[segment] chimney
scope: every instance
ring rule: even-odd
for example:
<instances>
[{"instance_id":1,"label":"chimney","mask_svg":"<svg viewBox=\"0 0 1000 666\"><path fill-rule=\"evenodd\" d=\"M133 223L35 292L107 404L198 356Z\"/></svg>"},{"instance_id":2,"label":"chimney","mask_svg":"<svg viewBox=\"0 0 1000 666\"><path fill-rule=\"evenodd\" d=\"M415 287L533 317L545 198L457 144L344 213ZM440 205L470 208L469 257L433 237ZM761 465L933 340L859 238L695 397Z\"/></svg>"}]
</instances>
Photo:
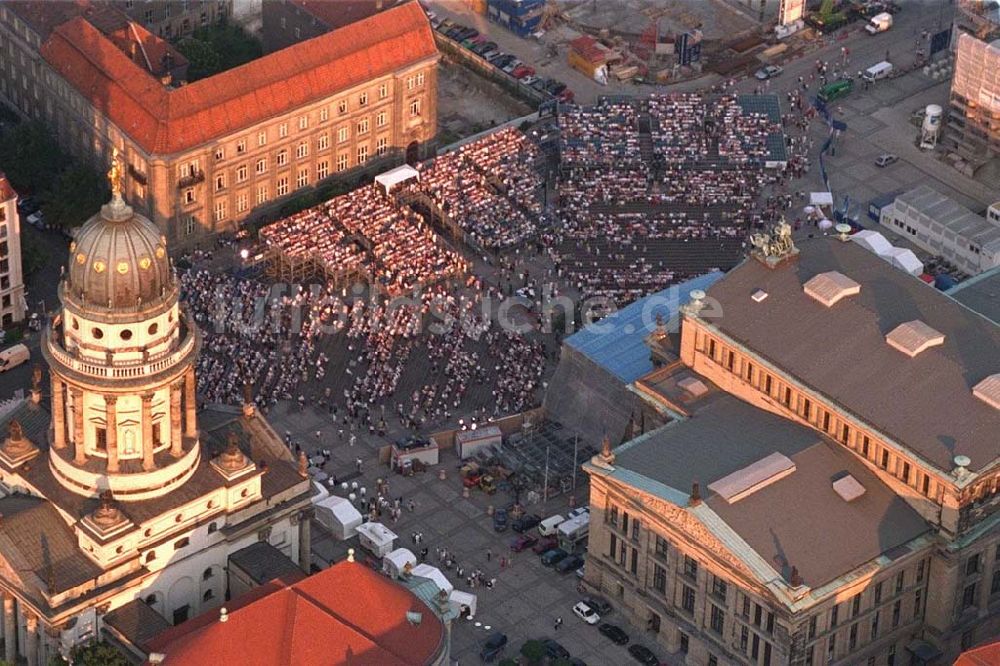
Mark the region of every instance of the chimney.
<instances>
[{"instance_id":1,"label":"chimney","mask_svg":"<svg viewBox=\"0 0 1000 666\"><path fill-rule=\"evenodd\" d=\"M700 484L695 480L692 484L692 488L689 501L689 506L696 506L701 503L700 490Z\"/></svg>"},{"instance_id":2,"label":"chimney","mask_svg":"<svg viewBox=\"0 0 1000 666\"><path fill-rule=\"evenodd\" d=\"M792 587L796 588L802 586L803 582L798 570L794 565L791 570L790 579L790 583Z\"/></svg>"},{"instance_id":3,"label":"chimney","mask_svg":"<svg viewBox=\"0 0 1000 666\"><path fill-rule=\"evenodd\" d=\"M166 655L162 653L157 653L155 652L148 655L148 660L150 664L156 666L163 663L166 659Z\"/></svg>"},{"instance_id":4,"label":"chimney","mask_svg":"<svg viewBox=\"0 0 1000 666\"><path fill-rule=\"evenodd\" d=\"M228 622L228 610L223 606L220 610L219 621L223 623Z\"/></svg>"},{"instance_id":5,"label":"chimney","mask_svg":"<svg viewBox=\"0 0 1000 666\"><path fill-rule=\"evenodd\" d=\"M376 0L376 11L382 11L383 7L383 0Z\"/></svg>"}]
</instances>

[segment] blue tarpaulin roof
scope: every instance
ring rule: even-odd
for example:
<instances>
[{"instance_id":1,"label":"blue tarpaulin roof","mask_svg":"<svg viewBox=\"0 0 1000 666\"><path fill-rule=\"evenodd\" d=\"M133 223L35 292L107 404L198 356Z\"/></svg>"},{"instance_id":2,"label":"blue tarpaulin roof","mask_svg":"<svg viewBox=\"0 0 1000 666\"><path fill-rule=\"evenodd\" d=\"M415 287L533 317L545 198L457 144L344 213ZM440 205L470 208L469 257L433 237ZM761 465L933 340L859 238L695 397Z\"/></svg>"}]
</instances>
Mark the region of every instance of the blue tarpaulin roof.
<instances>
[{"instance_id":1,"label":"blue tarpaulin roof","mask_svg":"<svg viewBox=\"0 0 1000 666\"><path fill-rule=\"evenodd\" d=\"M629 384L653 370L649 349L644 340L656 328L656 315L660 314L666 323L676 316L679 307L687 303L691 291L697 289L706 290L722 276L722 272L716 271L672 286L638 300L618 311L566 338L565 344L584 355L601 367L624 382Z\"/></svg>"}]
</instances>

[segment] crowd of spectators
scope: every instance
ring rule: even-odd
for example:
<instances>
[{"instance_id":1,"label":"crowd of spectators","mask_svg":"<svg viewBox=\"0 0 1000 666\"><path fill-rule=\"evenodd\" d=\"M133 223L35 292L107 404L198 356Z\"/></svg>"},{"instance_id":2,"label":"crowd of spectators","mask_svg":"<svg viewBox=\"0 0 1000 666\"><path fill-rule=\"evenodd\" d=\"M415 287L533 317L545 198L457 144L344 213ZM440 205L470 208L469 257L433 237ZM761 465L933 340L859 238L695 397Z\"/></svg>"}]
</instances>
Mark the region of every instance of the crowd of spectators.
<instances>
[{"instance_id":1,"label":"crowd of spectators","mask_svg":"<svg viewBox=\"0 0 1000 666\"><path fill-rule=\"evenodd\" d=\"M261 229L260 238L266 246L280 254L280 260L288 262L315 261L322 275L336 280L361 270L385 293L392 295L409 293L423 286L465 271L467 267L459 254L444 244L419 215L406 206L402 206L376 186L360 188Z\"/></svg>"}]
</instances>

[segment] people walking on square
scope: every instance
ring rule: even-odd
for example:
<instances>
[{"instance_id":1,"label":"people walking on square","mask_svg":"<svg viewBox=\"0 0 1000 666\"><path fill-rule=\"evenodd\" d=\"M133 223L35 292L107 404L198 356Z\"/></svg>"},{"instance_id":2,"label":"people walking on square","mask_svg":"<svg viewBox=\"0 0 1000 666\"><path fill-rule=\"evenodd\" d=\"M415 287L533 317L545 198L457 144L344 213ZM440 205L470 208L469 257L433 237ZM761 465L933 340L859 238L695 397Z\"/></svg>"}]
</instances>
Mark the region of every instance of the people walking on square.
<instances>
[{"instance_id":1,"label":"people walking on square","mask_svg":"<svg viewBox=\"0 0 1000 666\"><path fill-rule=\"evenodd\" d=\"M555 619L554 626L554 628L557 632L561 626L563 622L563 620L561 616L560 616Z\"/></svg>"}]
</instances>

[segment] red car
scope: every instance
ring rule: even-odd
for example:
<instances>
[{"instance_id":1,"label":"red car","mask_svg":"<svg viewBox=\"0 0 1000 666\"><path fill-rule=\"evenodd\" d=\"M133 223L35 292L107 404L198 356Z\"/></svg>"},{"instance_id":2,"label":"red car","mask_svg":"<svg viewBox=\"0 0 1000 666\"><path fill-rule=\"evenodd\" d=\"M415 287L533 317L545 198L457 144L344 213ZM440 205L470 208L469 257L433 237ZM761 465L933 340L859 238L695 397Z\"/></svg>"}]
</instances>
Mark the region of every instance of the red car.
<instances>
[{"instance_id":1,"label":"red car","mask_svg":"<svg viewBox=\"0 0 1000 666\"><path fill-rule=\"evenodd\" d=\"M534 68L528 65L522 64L515 68L511 73L515 78L520 79L524 78L528 76L534 76L536 72Z\"/></svg>"},{"instance_id":2,"label":"red car","mask_svg":"<svg viewBox=\"0 0 1000 666\"><path fill-rule=\"evenodd\" d=\"M561 93L557 97L560 101L565 103L569 103L573 102L575 96L572 90L567 88Z\"/></svg>"},{"instance_id":3,"label":"red car","mask_svg":"<svg viewBox=\"0 0 1000 666\"><path fill-rule=\"evenodd\" d=\"M541 554L558 547L558 540L556 536L551 535L543 537L532 547L532 551L536 554Z\"/></svg>"},{"instance_id":4,"label":"red car","mask_svg":"<svg viewBox=\"0 0 1000 666\"><path fill-rule=\"evenodd\" d=\"M519 553L537 544L539 538L526 534L521 534L511 542L510 547L514 552Z\"/></svg>"}]
</instances>

